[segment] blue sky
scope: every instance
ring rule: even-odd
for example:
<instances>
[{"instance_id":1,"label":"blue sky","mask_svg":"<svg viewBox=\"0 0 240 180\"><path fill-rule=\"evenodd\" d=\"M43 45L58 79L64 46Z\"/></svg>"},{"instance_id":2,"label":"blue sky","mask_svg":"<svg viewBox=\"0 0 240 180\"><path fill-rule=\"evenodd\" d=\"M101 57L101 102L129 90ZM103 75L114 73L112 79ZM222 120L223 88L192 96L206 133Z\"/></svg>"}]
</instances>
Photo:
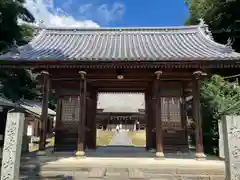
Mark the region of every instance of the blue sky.
<instances>
[{"instance_id":1,"label":"blue sky","mask_svg":"<svg viewBox=\"0 0 240 180\"><path fill-rule=\"evenodd\" d=\"M184 4L184 0L141 0L137 1L133 0L86 0L26 0L26 6L32 13L35 16L37 23L42 22L46 26L91 27L106 27L139 26L168 26L183 25L186 20L188 16L188 11L186 5Z\"/></svg>"}]
</instances>

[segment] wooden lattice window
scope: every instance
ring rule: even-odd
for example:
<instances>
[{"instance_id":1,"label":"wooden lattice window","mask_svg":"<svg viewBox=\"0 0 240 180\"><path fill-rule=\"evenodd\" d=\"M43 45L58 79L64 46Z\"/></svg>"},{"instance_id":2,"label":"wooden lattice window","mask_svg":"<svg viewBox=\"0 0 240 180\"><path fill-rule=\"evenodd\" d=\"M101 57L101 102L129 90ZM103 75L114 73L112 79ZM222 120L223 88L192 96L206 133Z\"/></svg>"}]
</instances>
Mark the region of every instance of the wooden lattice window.
<instances>
[{"instance_id":1,"label":"wooden lattice window","mask_svg":"<svg viewBox=\"0 0 240 180\"><path fill-rule=\"evenodd\" d=\"M181 129L181 98L179 97L161 97L161 118L164 130L165 129Z\"/></svg>"},{"instance_id":2,"label":"wooden lattice window","mask_svg":"<svg viewBox=\"0 0 240 180\"><path fill-rule=\"evenodd\" d=\"M62 114L61 118L62 117L61 121L66 124L79 121L79 102L78 97L74 96L76 97L68 96L70 97L65 97L62 102Z\"/></svg>"}]
</instances>

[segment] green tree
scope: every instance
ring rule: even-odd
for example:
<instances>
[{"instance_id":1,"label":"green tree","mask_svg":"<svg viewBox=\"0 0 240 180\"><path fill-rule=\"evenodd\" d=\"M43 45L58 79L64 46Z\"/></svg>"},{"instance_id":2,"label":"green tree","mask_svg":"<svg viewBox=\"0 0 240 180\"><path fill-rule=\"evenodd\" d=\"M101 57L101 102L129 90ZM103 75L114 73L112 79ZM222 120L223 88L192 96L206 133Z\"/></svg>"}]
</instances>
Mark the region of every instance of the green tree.
<instances>
[{"instance_id":1,"label":"green tree","mask_svg":"<svg viewBox=\"0 0 240 180\"><path fill-rule=\"evenodd\" d=\"M206 152L212 154L218 154L218 141L219 137L218 130L218 120L220 120L223 115L240 115L240 87L237 80L231 82L218 75L213 75L211 78L203 82L201 89L201 102L203 121L203 133L204 147Z\"/></svg>"},{"instance_id":2,"label":"green tree","mask_svg":"<svg viewBox=\"0 0 240 180\"><path fill-rule=\"evenodd\" d=\"M235 114L239 114L239 110L238 106L240 101L239 92L239 87L237 82L228 82L222 77L215 75L213 77L203 83L201 90L201 99L202 107L204 143L205 151L212 154L217 154L218 144L218 121L222 115ZM190 15L188 19L185 24L188 25L194 25L199 24L199 20L203 19L210 29L215 40L220 43L225 44L227 43L230 37L232 41L230 45L237 51L240 52L240 13L239 9L240 5L240 0L184 0L188 7Z\"/></svg>"},{"instance_id":3,"label":"green tree","mask_svg":"<svg viewBox=\"0 0 240 180\"><path fill-rule=\"evenodd\" d=\"M1 37L0 42L0 52L1 50L10 48L14 40L18 42L22 40L23 39L22 28L19 24L19 20L21 20L30 23L34 22L34 18L31 14L24 6L24 0L0 0L0 33Z\"/></svg>"},{"instance_id":4,"label":"green tree","mask_svg":"<svg viewBox=\"0 0 240 180\"><path fill-rule=\"evenodd\" d=\"M0 0L0 54L9 51L13 46L15 41L19 45L26 44L33 36L33 29L28 25L20 25L19 20L30 23L34 22L34 18L29 11L23 6L24 0ZM1 88L2 93L7 97L12 99L13 101L17 101L21 98L25 98L30 99L34 98L36 93L36 81L31 71L22 69L13 69L9 70L1 70L0 74Z\"/></svg>"},{"instance_id":5,"label":"green tree","mask_svg":"<svg viewBox=\"0 0 240 180\"><path fill-rule=\"evenodd\" d=\"M240 39L239 41L240 33L240 27L239 23L240 17L240 13L239 9L240 5L240 1L238 0L187 0L185 1L188 6L190 14L188 19L186 23L184 24L189 25L194 25L199 23L199 19L202 18L209 26L215 40L221 43L226 43L229 37L230 38L234 39L233 46L236 50L240 52Z\"/></svg>"}]
</instances>

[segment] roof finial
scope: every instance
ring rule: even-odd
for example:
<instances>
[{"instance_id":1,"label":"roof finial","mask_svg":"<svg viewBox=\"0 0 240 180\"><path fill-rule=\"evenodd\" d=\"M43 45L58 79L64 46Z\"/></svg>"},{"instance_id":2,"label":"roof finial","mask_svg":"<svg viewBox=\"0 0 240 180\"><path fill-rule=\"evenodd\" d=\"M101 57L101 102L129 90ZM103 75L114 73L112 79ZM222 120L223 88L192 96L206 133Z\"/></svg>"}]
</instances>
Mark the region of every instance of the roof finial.
<instances>
[{"instance_id":1,"label":"roof finial","mask_svg":"<svg viewBox=\"0 0 240 180\"><path fill-rule=\"evenodd\" d=\"M232 46L234 42L234 40L233 39L229 37L227 41L226 47L227 46L228 47L232 47Z\"/></svg>"},{"instance_id":2,"label":"roof finial","mask_svg":"<svg viewBox=\"0 0 240 180\"><path fill-rule=\"evenodd\" d=\"M20 55L20 53L16 40L14 39L12 43L13 43L11 48L11 52L15 54L16 56Z\"/></svg>"},{"instance_id":3,"label":"roof finial","mask_svg":"<svg viewBox=\"0 0 240 180\"><path fill-rule=\"evenodd\" d=\"M205 22L203 18L200 18L199 21L200 21L199 26L204 26L205 24Z\"/></svg>"},{"instance_id":4,"label":"roof finial","mask_svg":"<svg viewBox=\"0 0 240 180\"><path fill-rule=\"evenodd\" d=\"M45 28L44 21L42 20L40 20L38 24L39 28Z\"/></svg>"}]
</instances>

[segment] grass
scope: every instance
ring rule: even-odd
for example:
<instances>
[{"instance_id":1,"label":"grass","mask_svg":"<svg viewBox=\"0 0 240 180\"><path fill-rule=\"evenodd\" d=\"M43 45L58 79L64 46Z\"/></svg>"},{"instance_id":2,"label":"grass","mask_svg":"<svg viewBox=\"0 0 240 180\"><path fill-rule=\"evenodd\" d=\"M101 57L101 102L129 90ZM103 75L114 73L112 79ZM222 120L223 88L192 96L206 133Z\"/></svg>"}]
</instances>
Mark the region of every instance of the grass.
<instances>
[{"instance_id":1,"label":"grass","mask_svg":"<svg viewBox=\"0 0 240 180\"><path fill-rule=\"evenodd\" d=\"M104 131L98 130L97 133L97 146L103 146L110 145L112 139L114 134L114 131Z\"/></svg>"},{"instance_id":2,"label":"grass","mask_svg":"<svg viewBox=\"0 0 240 180\"><path fill-rule=\"evenodd\" d=\"M146 142L146 132L143 130L139 131L134 131L136 132L132 131L129 131L128 134L132 141L132 145L137 146L145 146Z\"/></svg>"},{"instance_id":3,"label":"grass","mask_svg":"<svg viewBox=\"0 0 240 180\"><path fill-rule=\"evenodd\" d=\"M110 144L114 134L114 131L104 131L98 130L97 133L97 146L105 146ZM38 151L39 147L39 139L38 137L33 139L33 143L30 143L29 146L29 151L31 152ZM49 138L45 141L47 142L46 145L47 148L52 147L54 146L54 142L55 138L53 137Z\"/></svg>"},{"instance_id":4,"label":"grass","mask_svg":"<svg viewBox=\"0 0 240 180\"><path fill-rule=\"evenodd\" d=\"M39 149L39 137L33 139L33 143L30 143L29 146L29 152L32 152L40 150ZM53 137L49 138L46 140L46 146L47 148L55 146L54 145L55 138Z\"/></svg>"}]
</instances>

